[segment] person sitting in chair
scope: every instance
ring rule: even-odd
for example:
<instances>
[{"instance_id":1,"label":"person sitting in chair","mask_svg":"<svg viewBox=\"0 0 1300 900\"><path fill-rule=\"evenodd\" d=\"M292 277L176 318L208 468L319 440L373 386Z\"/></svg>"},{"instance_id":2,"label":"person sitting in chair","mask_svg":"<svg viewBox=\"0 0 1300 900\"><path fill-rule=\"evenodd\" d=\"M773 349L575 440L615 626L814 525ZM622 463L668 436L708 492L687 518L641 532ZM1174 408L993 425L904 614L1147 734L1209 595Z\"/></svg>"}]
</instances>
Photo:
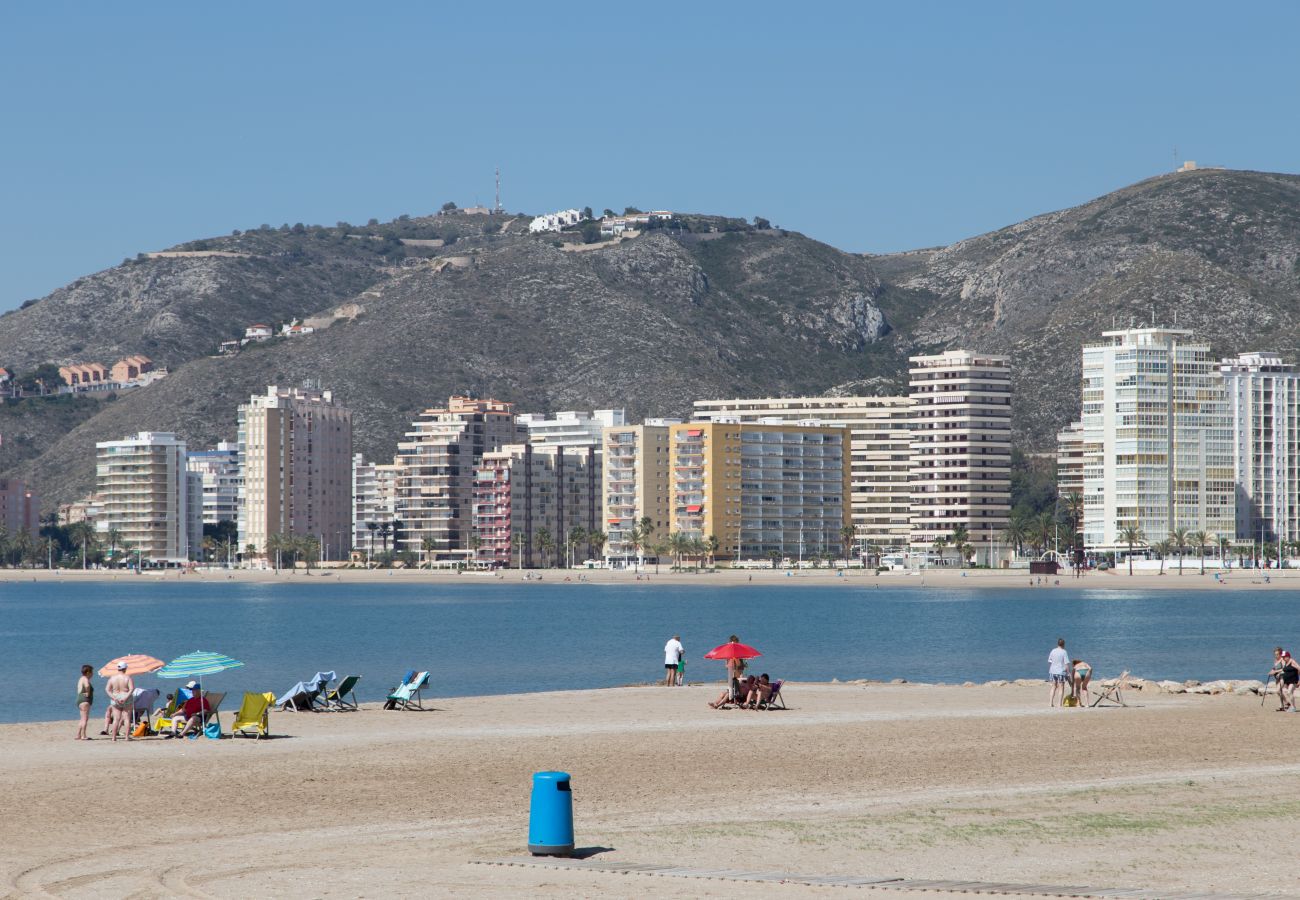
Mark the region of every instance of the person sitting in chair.
<instances>
[{"instance_id":1,"label":"person sitting in chair","mask_svg":"<svg viewBox=\"0 0 1300 900\"><path fill-rule=\"evenodd\" d=\"M211 711L211 706L206 696L196 694L186 702L172 719L173 734L178 737L183 737L191 731L197 732L202 729L206 719L206 715Z\"/></svg>"},{"instance_id":2,"label":"person sitting in chair","mask_svg":"<svg viewBox=\"0 0 1300 900\"><path fill-rule=\"evenodd\" d=\"M763 673L756 679L751 679L750 688L745 698L743 708L756 709L768 702L772 693L772 687L768 673Z\"/></svg>"},{"instance_id":3,"label":"person sitting in chair","mask_svg":"<svg viewBox=\"0 0 1300 900\"><path fill-rule=\"evenodd\" d=\"M728 686L715 701L709 703L710 708L719 709L733 703L741 706L752 689L753 684L757 679L745 675L731 683L735 686L734 693L732 686Z\"/></svg>"}]
</instances>

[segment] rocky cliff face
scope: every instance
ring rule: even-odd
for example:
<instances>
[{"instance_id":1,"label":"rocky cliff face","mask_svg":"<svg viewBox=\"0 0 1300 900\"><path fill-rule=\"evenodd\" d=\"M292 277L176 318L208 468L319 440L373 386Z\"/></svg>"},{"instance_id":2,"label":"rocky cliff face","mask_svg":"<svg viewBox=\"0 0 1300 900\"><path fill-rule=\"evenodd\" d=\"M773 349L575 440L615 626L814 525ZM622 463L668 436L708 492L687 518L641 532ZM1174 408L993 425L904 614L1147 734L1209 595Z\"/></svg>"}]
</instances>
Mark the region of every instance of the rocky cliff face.
<instances>
[{"instance_id":1,"label":"rocky cliff face","mask_svg":"<svg viewBox=\"0 0 1300 900\"><path fill-rule=\"evenodd\" d=\"M384 460L416 412L457 392L512 399L522 411L625 406L632 415L685 415L696 397L833 392L892 393L904 390L907 355L960 346L1012 355L1016 377L1015 426L1022 447L1048 449L1057 430L1078 415L1080 345L1115 325L1154 321L1191 328L1222 354L1268 348L1294 359L1300 332L1300 177L1259 173L1202 171L1154 178L1086 204L941 248L875 257L852 256L797 234L769 231L694 234L653 231L614 246L570 252L482 217L438 217L367 228L306 229L303 233L259 232L202 242L202 248L246 255L141 261L81 280L21 312L0 317L0 364L17 367L141 351L174 368L170 378L109 403L63 411L58 426L23 424L30 441L0 444L0 470L30 476L49 500L78 497L93 483L93 442L145 429L176 431L198 446L234 437L236 404L267 384L318 379L354 409L357 450ZM251 347L233 358L208 358L217 341L238 335L244 324L327 313L346 300L356 314L312 335ZM456 239L453 247L402 245L401 239Z\"/></svg>"}]
</instances>

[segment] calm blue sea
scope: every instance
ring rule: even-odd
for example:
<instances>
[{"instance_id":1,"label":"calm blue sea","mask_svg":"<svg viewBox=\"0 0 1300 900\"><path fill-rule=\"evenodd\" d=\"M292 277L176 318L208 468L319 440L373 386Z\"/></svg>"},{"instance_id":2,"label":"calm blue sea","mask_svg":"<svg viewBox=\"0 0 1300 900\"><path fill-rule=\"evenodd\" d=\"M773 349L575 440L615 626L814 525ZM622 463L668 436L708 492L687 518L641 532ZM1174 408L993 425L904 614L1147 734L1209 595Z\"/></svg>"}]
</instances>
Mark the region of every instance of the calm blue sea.
<instances>
[{"instance_id":1,"label":"calm blue sea","mask_svg":"<svg viewBox=\"0 0 1300 900\"><path fill-rule=\"evenodd\" d=\"M1071 653L1092 662L1102 677L1126 668L1141 676L1166 678L1259 677L1269 668L1272 646L1297 644L1300 628L1294 597L1286 592L1024 590L810 587L737 587L497 583L485 585L356 585L300 579L292 583L259 584L122 581L99 584L0 583L0 722L75 718L74 685L83 661L97 668L115 656L138 651L166 660L193 650L220 651L243 661L247 666L208 679L211 690L279 692L322 669L363 675L358 694L362 700L379 700L409 667L432 670L435 697L614 686L662 677L662 645L673 633L680 633L688 653L688 680L718 680L724 667L701 656L734 632L764 652L758 670L797 680L873 678L955 682L1045 676L1047 654L1058 636L1066 636ZM173 683L142 675L137 685L168 687ZM102 689L97 695L95 713L103 712Z\"/></svg>"}]
</instances>

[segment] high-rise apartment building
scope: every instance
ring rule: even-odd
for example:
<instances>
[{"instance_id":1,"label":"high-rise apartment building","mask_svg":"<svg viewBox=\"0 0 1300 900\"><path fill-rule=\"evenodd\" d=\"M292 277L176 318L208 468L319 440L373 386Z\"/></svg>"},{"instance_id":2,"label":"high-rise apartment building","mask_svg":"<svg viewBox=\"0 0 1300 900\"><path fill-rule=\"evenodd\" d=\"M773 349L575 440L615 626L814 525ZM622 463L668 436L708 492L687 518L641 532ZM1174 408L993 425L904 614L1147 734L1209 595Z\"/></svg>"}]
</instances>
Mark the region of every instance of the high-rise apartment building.
<instances>
[{"instance_id":1,"label":"high-rise apartment building","mask_svg":"<svg viewBox=\"0 0 1300 900\"><path fill-rule=\"evenodd\" d=\"M694 401L696 421L801 422L848 429L850 436L851 470L850 509L858 545L882 549L905 546L909 540L911 497L909 484L911 399L905 397L807 397Z\"/></svg>"},{"instance_id":2,"label":"high-rise apartment building","mask_svg":"<svg viewBox=\"0 0 1300 900\"><path fill-rule=\"evenodd\" d=\"M0 527L11 537L24 530L34 537L39 532L39 498L35 492L28 489L22 480L13 478L0 478Z\"/></svg>"},{"instance_id":3,"label":"high-rise apartment building","mask_svg":"<svg viewBox=\"0 0 1300 900\"><path fill-rule=\"evenodd\" d=\"M355 454L353 458L353 547L372 554L377 551L390 545L393 537L392 527L396 516L396 487L399 468L396 464L381 464L367 463L361 454Z\"/></svg>"},{"instance_id":4,"label":"high-rise apartment building","mask_svg":"<svg viewBox=\"0 0 1300 900\"><path fill-rule=\"evenodd\" d=\"M264 395L255 395L239 408L239 455L245 473L241 489L238 521L241 549L251 544L257 553L265 553L270 535L314 536L321 544L322 560L343 560L352 546L352 443L351 412L336 401L330 391L269 386Z\"/></svg>"},{"instance_id":5,"label":"high-rise apartment building","mask_svg":"<svg viewBox=\"0 0 1300 900\"><path fill-rule=\"evenodd\" d=\"M1300 540L1300 372L1271 353L1248 353L1236 358L1222 360L1219 369L1225 384L1234 461L1234 475L1237 488L1235 537L1260 542L1292 542Z\"/></svg>"},{"instance_id":6,"label":"high-rise apartment building","mask_svg":"<svg viewBox=\"0 0 1300 900\"><path fill-rule=\"evenodd\" d=\"M567 563L571 551L578 564L589 557L592 547L585 535L600 529L600 453L592 446L581 447L547 444L513 444L484 453L475 474L473 522L478 540L474 561L500 567L521 560L524 566ZM571 548L568 541L575 529L582 529L583 540Z\"/></svg>"},{"instance_id":7,"label":"high-rise apartment building","mask_svg":"<svg viewBox=\"0 0 1300 900\"><path fill-rule=\"evenodd\" d=\"M1008 524L1010 501L1011 413L1011 372L1008 358L955 349L941 354L910 357L909 375L910 397L913 403L911 450L911 546L925 551L938 539L948 539L958 527L966 528L969 543L986 562L993 563L993 547Z\"/></svg>"},{"instance_id":8,"label":"high-rise apartment building","mask_svg":"<svg viewBox=\"0 0 1300 900\"><path fill-rule=\"evenodd\" d=\"M1164 540L1177 528L1231 538L1236 532L1232 439L1223 380L1207 344L1195 342L1189 331L1163 328L1137 328L1104 332L1100 342L1085 345L1082 352L1082 424L1084 432L1084 542L1090 551L1127 550L1118 534L1127 527L1139 527L1148 543Z\"/></svg>"},{"instance_id":9,"label":"high-rise apartment building","mask_svg":"<svg viewBox=\"0 0 1300 900\"><path fill-rule=\"evenodd\" d=\"M1074 422L1057 434L1057 491L1059 496L1063 498L1073 494L1083 495L1084 453L1083 427L1081 422Z\"/></svg>"},{"instance_id":10,"label":"high-rise apartment building","mask_svg":"<svg viewBox=\"0 0 1300 900\"><path fill-rule=\"evenodd\" d=\"M416 419L397 449L396 515L400 523L399 548L422 554L425 538L431 539L436 552L466 551L474 531L473 496L475 475L485 453L500 449L503 445L527 442L527 430L517 421L511 404L495 400L452 396L446 408L427 409Z\"/></svg>"},{"instance_id":11,"label":"high-rise apartment building","mask_svg":"<svg viewBox=\"0 0 1300 900\"><path fill-rule=\"evenodd\" d=\"M842 529L850 525L849 503L850 479L848 431L841 427L730 422L692 422L670 426L673 531L698 539L717 538L716 559L759 560L776 553L794 559L817 553L840 555L843 551Z\"/></svg>"},{"instance_id":12,"label":"high-rise apartment building","mask_svg":"<svg viewBox=\"0 0 1300 900\"><path fill-rule=\"evenodd\" d=\"M233 442L219 442L215 449L189 452L187 456L187 466L190 472L199 475L202 489L201 508L202 523L206 525L215 525L223 521L238 522L239 490L242 480L242 470L239 459L238 444Z\"/></svg>"},{"instance_id":13,"label":"high-rise apartment building","mask_svg":"<svg viewBox=\"0 0 1300 900\"><path fill-rule=\"evenodd\" d=\"M643 519L648 519L654 534L665 535L672 526L670 503L670 427L679 423L676 419L650 418L640 425L613 426L603 429L602 476L603 525L608 538L603 552L606 559L625 563L637 557L637 549L632 542L633 531Z\"/></svg>"},{"instance_id":14,"label":"high-rise apartment building","mask_svg":"<svg viewBox=\"0 0 1300 900\"><path fill-rule=\"evenodd\" d=\"M566 446L600 446L604 428L626 425L626 417L623 409L606 409L589 412L567 411L559 412L550 417L537 414L519 414L516 420L527 429L528 441L534 444L548 444Z\"/></svg>"},{"instance_id":15,"label":"high-rise apartment building","mask_svg":"<svg viewBox=\"0 0 1300 900\"><path fill-rule=\"evenodd\" d=\"M142 562L166 565L183 565L197 552L201 542L201 517L191 507L191 500L200 495L198 476L188 472L186 465L186 444L171 433L142 432L132 437L97 443L96 478L102 508L94 523L102 539L116 544L118 553L128 553Z\"/></svg>"}]
</instances>

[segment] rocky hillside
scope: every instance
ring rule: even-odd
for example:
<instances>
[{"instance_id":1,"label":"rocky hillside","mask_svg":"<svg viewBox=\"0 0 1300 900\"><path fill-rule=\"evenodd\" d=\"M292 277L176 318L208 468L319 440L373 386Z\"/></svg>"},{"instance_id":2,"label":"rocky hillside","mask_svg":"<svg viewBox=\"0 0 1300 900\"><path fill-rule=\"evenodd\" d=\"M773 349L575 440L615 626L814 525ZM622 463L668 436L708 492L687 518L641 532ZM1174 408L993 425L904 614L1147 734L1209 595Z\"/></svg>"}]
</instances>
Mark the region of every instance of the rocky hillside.
<instances>
[{"instance_id":1,"label":"rocky hillside","mask_svg":"<svg viewBox=\"0 0 1300 900\"><path fill-rule=\"evenodd\" d=\"M387 458L415 412L460 391L514 400L523 412L624 405L632 415L685 413L698 397L901 390L908 354L960 346L1014 356L1017 385L1016 426L1024 447L1049 447L1055 431L1078 413L1079 345L1115 324L1150 321L1191 327L1222 353L1271 348L1293 358L1300 333L1300 177L1210 170L1154 178L1086 204L941 248L873 257L853 256L794 233L740 226L733 220L688 217L685 229L657 229L614 245L576 248L553 236L528 236L522 220L452 215L356 227L265 229L179 246L177 252L210 254L138 260L85 279L0 320L0 364L15 368L141 351L172 367L170 378L112 401L60 410L57 425L32 414L1 419L0 471L29 476L49 499L75 498L91 487L94 442L144 429L175 430L197 445L233 437L237 402L268 384L318 379L354 408L357 448L373 458ZM326 327L309 336L251 346L232 358L211 358L212 349L254 319L272 323L309 315Z\"/></svg>"}]
</instances>

